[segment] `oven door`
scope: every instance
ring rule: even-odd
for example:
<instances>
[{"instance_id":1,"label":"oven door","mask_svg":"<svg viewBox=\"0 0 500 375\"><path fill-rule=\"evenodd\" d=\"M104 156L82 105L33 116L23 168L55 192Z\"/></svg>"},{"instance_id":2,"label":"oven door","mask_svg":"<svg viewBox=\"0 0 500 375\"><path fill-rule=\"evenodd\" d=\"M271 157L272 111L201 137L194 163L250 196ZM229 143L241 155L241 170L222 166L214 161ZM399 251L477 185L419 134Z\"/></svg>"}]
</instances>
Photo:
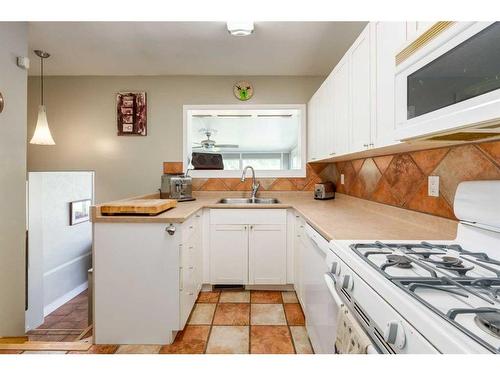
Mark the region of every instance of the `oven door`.
<instances>
[{"instance_id":1,"label":"oven door","mask_svg":"<svg viewBox=\"0 0 500 375\"><path fill-rule=\"evenodd\" d=\"M395 82L396 96L396 138L403 141L419 138L431 138L440 133L450 133L468 127L486 127L480 132L498 132L491 127L500 120L500 50L497 43L500 38L500 22L456 22L422 47L397 66Z\"/></svg>"}]
</instances>

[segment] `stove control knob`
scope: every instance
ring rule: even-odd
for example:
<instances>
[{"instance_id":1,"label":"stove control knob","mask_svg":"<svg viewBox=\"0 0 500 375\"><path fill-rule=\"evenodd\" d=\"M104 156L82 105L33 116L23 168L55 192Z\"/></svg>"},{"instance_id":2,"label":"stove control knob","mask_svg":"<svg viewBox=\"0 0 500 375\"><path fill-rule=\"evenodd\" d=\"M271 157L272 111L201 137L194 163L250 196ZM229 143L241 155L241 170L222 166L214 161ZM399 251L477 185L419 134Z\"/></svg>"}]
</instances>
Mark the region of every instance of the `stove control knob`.
<instances>
[{"instance_id":1,"label":"stove control knob","mask_svg":"<svg viewBox=\"0 0 500 375\"><path fill-rule=\"evenodd\" d=\"M403 325L398 321L389 321L384 331L384 338L386 342L395 346L400 349L404 348L406 339L405 337L405 333Z\"/></svg>"},{"instance_id":2,"label":"stove control knob","mask_svg":"<svg viewBox=\"0 0 500 375\"><path fill-rule=\"evenodd\" d=\"M352 276L345 274L342 278L341 288L342 288L348 291L352 291L353 287L353 280Z\"/></svg>"},{"instance_id":3,"label":"stove control knob","mask_svg":"<svg viewBox=\"0 0 500 375\"><path fill-rule=\"evenodd\" d=\"M340 264L340 263L336 261L334 261L331 266L331 273L339 277L341 269Z\"/></svg>"}]
</instances>

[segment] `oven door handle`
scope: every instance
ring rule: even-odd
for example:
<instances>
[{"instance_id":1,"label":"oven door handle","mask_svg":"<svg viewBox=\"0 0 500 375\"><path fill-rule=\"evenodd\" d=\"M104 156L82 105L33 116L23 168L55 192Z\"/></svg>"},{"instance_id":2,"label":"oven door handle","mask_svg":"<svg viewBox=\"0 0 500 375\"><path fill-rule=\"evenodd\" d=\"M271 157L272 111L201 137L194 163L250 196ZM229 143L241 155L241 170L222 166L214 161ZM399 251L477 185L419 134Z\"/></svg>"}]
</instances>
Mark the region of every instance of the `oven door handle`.
<instances>
[{"instance_id":1,"label":"oven door handle","mask_svg":"<svg viewBox=\"0 0 500 375\"><path fill-rule=\"evenodd\" d=\"M335 303L339 307L343 305L343 303L341 299L336 290L335 286L337 282L336 277L333 273L329 272L326 272L324 276L325 282L333 299Z\"/></svg>"}]
</instances>

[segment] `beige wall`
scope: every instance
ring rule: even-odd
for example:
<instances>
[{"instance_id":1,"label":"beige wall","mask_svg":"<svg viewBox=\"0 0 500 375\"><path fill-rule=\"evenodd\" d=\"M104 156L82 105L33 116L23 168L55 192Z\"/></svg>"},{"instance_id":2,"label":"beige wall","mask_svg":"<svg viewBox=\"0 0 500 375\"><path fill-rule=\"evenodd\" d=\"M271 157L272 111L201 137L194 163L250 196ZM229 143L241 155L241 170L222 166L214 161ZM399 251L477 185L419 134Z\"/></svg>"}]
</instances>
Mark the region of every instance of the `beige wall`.
<instances>
[{"instance_id":1,"label":"beige wall","mask_svg":"<svg viewBox=\"0 0 500 375\"><path fill-rule=\"evenodd\" d=\"M101 77L47 77L45 84L45 97L49 124L57 146L43 146L29 145L28 150L28 171L66 170L95 170L96 203L151 192L159 188L163 161L182 161L182 105L187 104L222 104L241 103L232 95L232 84L241 77L203 76L149 76L127 77L123 76ZM262 104L299 104L306 103L325 77L244 77L254 84L255 95L249 103ZM115 93L123 90L146 90L148 97L148 135L144 137L120 137L116 136ZM28 88L28 137L33 134L39 100L39 77L30 77Z\"/></svg>"},{"instance_id":2,"label":"beige wall","mask_svg":"<svg viewBox=\"0 0 500 375\"><path fill-rule=\"evenodd\" d=\"M0 190L1 194L0 207L0 336L12 336L24 334L25 308L25 251L26 209L26 94L27 76L26 71L16 67L16 56L27 56L27 23L0 23L0 88L5 100L5 109L0 115Z\"/></svg>"}]
</instances>

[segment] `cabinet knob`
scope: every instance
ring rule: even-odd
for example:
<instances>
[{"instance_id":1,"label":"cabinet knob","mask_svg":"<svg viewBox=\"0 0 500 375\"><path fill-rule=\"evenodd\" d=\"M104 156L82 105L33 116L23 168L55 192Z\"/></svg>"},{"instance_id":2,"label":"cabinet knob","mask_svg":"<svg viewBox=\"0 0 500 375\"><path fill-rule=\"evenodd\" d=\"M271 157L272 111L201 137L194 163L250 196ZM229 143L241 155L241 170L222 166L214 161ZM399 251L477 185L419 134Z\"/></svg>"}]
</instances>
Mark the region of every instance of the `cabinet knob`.
<instances>
[{"instance_id":1,"label":"cabinet knob","mask_svg":"<svg viewBox=\"0 0 500 375\"><path fill-rule=\"evenodd\" d=\"M167 226L165 230L166 230L169 235L174 235L176 230L176 227L174 225L170 224L171 225Z\"/></svg>"},{"instance_id":2,"label":"cabinet knob","mask_svg":"<svg viewBox=\"0 0 500 375\"><path fill-rule=\"evenodd\" d=\"M336 153L335 152L331 152L330 155L335 155Z\"/></svg>"},{"instance_id":3,"label":"cabinet knob","mask_svg":"<svg viewBox=\"0 0 500 375\"><path fill-rule=\"evenodd\" d=\"M366 144L363 144L364 147L368 147L370 145Z\"/></svg>"}]
</instances>

